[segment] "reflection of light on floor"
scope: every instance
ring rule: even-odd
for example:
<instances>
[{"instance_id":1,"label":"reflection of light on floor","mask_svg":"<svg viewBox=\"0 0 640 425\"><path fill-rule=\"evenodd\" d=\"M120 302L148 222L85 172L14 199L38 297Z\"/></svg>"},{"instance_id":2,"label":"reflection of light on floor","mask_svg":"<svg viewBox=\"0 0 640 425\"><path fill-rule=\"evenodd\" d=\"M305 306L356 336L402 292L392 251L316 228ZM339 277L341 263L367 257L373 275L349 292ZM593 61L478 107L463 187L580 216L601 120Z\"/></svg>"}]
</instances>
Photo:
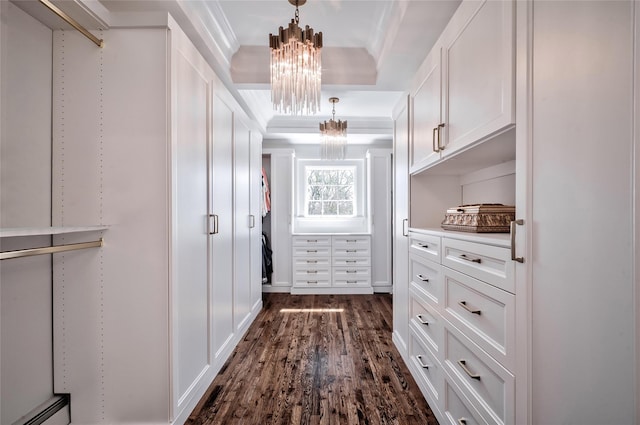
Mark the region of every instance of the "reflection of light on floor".
<instances>
[{"instance_id":1,"label":"reflection of light on floor","mask_svg":"<svg viewBox=\"0 0 640 425\"><path fill-rule=\"evenodd\" d=\"M280 313L292 313L313 312L311 313L320 312L342 312L345 310L342 308L284 308L280 310Z\"/></svg>"}]
</instances>

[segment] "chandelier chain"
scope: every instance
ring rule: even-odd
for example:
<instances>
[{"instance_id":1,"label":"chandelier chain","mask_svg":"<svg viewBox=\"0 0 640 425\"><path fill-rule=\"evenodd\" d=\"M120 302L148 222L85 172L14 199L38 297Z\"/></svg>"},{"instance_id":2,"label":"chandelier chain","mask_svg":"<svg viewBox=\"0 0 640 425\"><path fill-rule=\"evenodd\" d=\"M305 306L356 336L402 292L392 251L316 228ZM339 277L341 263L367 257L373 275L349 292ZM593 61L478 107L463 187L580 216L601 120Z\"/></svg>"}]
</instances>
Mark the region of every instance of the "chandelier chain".
<instances>
[{"instance_id":1,"label":"chandelier chain","mask_svg":"<svg viewBox=\"0 0 640 425\"><path fill-rule=\"evenodd\" d=\"M295 18L295 23L298 24L299 24L299 14L298 1L296 1Z\"/></svg>"}]
</instances>

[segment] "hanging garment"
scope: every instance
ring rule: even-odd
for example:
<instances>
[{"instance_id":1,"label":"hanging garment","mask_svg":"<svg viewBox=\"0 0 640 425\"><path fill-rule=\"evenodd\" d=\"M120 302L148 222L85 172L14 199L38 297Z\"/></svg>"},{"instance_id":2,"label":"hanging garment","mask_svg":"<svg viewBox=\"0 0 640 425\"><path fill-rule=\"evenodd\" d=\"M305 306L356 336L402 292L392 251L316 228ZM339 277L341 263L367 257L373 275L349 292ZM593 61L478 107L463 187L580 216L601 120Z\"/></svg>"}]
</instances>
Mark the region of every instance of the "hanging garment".
<instances>
[{"instance_id":1,"label":"hanging garment","mask_svg":"<svg viewBox=\"0 0 640 425\"><path fill-rule=\"evenodd\" d=\"M265 233L262 233L262 284L270 284L273 271L272 256L272 252L269 240Z\"/></svg>"},{"instance_id":2,"label":"hanging garment","mask_svg":"<svg viewBox=\"0 0 640 425\"><path fill-rule=\"evenodd\" d=\"M266 217L267 213L270 212L270 192L268 180L266 172L263 166L262 171L262 206L261 210L262 214L262 217Z\"/></svg>"}]
</instances>

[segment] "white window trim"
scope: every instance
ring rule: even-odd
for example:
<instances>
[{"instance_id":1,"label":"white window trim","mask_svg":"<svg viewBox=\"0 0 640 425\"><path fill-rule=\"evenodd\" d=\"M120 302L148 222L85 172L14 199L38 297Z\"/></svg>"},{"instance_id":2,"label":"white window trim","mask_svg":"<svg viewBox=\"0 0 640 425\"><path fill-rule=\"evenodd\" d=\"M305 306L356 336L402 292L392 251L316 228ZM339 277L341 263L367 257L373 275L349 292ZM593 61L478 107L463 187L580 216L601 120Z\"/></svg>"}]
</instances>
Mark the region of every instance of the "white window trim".
<instances>
[{"instance_id":1,"label":"white window trim","mask_svg":"<svg viewBox=\"0 0 640 425\"><path fill-rule=\"evenodd\" d=\"M294 233L368 233L368 224L367 197L368 191L367 184L366 163L365 159L352 159L336 161L329 161L313 159L295 159L294 196L294 214L293 229ZM334 166L338 167L351 166L355 168L354 183L355 192L353 216L306 216L306 170L308 166L314 167L325 166L329 167Z\"/></svg>"}]
</instances>

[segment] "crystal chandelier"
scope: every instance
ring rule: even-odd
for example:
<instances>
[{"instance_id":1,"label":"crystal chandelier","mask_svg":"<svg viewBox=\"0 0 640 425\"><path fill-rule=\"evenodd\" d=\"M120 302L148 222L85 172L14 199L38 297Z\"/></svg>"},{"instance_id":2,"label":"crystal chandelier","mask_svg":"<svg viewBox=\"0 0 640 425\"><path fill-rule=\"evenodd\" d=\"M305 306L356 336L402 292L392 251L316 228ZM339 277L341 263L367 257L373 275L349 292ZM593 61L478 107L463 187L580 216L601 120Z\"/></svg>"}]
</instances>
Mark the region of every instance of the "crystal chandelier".
<instances>
[{"instance_id":1,"label":"crystal chandelier","mask_svg":"<svg viewBox=\"0 0 640 425\"><path fill-rule=\"evenodd\" d=\"M315 114L319 109L321 77L321 63L322 31L314 34L314 30L307 25L304 30L299 27L299 12L298 7L305 4L307 0L287 0L296 7L294 20L293 18L287 28L280 27L277 35L269 34L269 40L271 55L271 97L274 109L281 113L296 115L303 114Z\"/></svg>"},{"instance_id":2,"label":"crystal chandelier","mask_svg":"<svg viewBox=\"0 0 640 425\"><path fill-rule=\"evenodd\" d=\"M335 105L340 99L336 97L330 97L329 102L333 104L332 112L333 118L328 121L319 124L320 132L322 137L321 148L321 159L332 160L344 159L345 155L346 139L347 121L335 120Z\"/></svg>"}]
</instances>

